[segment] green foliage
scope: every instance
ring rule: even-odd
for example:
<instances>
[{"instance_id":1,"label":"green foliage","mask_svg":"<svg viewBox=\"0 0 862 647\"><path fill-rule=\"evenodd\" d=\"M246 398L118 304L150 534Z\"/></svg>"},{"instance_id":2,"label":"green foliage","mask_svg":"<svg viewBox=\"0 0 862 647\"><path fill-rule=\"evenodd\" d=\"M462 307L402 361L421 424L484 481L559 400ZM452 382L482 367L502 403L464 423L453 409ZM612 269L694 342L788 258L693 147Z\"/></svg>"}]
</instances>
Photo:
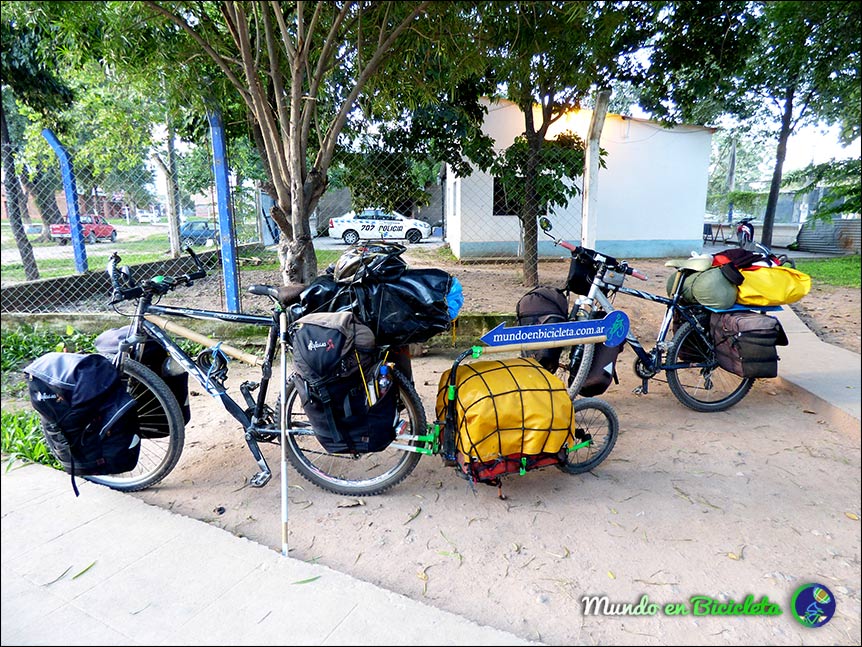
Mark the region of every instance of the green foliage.
<instances>
[{"instance_id":1,"label":"green foliage","mask_svg":"<svg viewBox=\"0 0 862 647\"><path fill-rule=\"evenodd\" d=\"M59 470L61 466L49 451L42 434L40 418L36 412L30 411L9 412L4 410L2 414L2 424L0 424L2 443L2 454L7 457L7 471L18 460L46 465Z\"/></svg>"},{"instance_id":2,"label":"green foliage","mask_svg":"<svg viewBox=\"0 0 862 647\"><path fill-rule=\"evenodd\" d=\"M500 179L504 186L509 203L520 204L519 215L525 218L536 214L523 214L523 208L527 203L528 197L525 190L525 179L531 174L539 204L549 208L567 206L569 198L576 196L581 192L571 180L582 176L584 171L585 151L584 141L577 134L566 132L559 135L555 140L545 141L539 151L532 151L524 135L517 137L512 145L499 156L491 168L492 173ZM600 166L605 167L604 157L607 151L601 151Z\"/></svg>"},{"instance_id":3,"label":"green foliage","mask_svg":"<svg viewBox=\"0 0 862 647\"><path fill-rule=\"evenodd\" d=\"M80 332L71 326L67 326L65 334L30 324L22 324L21 326L10 330L3 329L0 335L0 347L2 351L0 355L0 369L4 372L20 369L33 360L49 352L68 350L74 352L95 352L93 341L97 335Z\"/></svg>"},{"instance_id":4,"label":"green foliage","mask_svg":"<svg viewBox=\"0 0 862 647\"><path fill-rule=\"evenodd\" d=\"M811 260L800 259L796 261L796 268L810 275L813 280L834 286L856 288L860 288L860 271L862 271L862 264L860 264L860 255L853 255L827 259Z\"/></svg>"},{"instance_id":5,"label":"green foliage","mask_svg":"<svg viewBox=\"0 0 862 647\"><path fill-rule=\"evenodd\" d=\"M817 211L809 215L811 219L829 221L835 215L862 213L862 185L859 180L862 175L862 159L837 160L821 164L812 164L803 169L788 174L783 181L784 186L797 186L798 193L807 193L818 187L825 187L830 189L824 196Z\"/></svg>"}]
</instances>

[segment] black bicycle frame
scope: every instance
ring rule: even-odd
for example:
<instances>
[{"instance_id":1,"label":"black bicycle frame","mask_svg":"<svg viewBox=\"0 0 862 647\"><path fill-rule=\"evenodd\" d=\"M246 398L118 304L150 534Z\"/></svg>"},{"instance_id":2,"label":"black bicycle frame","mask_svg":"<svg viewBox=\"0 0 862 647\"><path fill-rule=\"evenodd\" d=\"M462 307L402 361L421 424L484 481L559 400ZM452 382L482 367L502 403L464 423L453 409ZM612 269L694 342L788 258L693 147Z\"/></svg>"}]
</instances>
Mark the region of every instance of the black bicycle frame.
<instances>
[{"instance_id":1,"label":"black bicycle frame","mask_svg":"<svg viewBox=\"0 0 862 647\"><path fill-rule=\"evenodd\" d=\"M149 304L141 308L144 314L153 314L257 325L268 328L269 332L261 370L261 378L256 400L251 397L251 386L245 381L240 387L252 416L229 395L223 385L213 380L168 334L155 324L141 317L140 327L161 345L175 361L197 380L209 395L219 398L226 411L242 425L246 442L261 471L252 478L252 485L262 486L271 478L271 471L258 445L256 433L273 433L272 429L258 427L264 416L268 386L272 376L272 365L279 343L279 326L272 316L257 315Z\"/></svg>"}]
</instances>

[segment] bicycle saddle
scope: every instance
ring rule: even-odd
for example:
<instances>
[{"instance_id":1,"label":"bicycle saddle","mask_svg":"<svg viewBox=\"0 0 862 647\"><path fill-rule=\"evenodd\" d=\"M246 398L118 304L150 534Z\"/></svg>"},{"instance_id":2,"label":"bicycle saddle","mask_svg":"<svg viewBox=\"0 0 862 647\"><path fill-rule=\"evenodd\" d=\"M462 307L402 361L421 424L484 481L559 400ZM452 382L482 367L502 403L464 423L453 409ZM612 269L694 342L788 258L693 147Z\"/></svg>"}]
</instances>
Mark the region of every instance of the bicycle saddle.
<instances>
[{"instance_id":1,"label":"bicycle saddle","mask_svg":"<svg viewBox=\"0 0 862 647\"><path fill-rule=\"evenodd\" d=\"M274 286L259 284L255 284L248 288L248 293L263 296L269 296L278 302L284 309L293 304L299 303L301 293L309 286L302 284L298 285L280 286Z\"/></svg>"}]
</instances>

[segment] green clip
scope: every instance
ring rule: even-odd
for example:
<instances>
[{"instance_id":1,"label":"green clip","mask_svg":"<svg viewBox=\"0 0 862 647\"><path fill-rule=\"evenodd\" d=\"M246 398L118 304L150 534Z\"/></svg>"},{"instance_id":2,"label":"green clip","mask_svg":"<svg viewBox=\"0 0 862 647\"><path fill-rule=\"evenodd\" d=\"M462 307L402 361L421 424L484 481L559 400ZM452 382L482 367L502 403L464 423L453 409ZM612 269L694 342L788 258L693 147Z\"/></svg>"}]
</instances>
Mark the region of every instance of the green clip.
<instances>
[{"instance_id":1,"label":"green clip","mask_svg":"<svg viewBox=\"0 0 862 647\"><path fill-rule=\"evenodd\" d=\"M477 345L471 348L472 352L472 358L474 359L478 358L482 355L483 351L483 347Z\"/></svg>"},{"instance_id":2,"label":"green clip","mask_svg":"<svg viewBox=\"0 0 862 647\"><path fill-rule=\"evenodd\" d=\"M519 475L523 476L526 473L527 459L526 457L521 457L521 465L519 469Z\"/></svg>"},{"instance_id":3,"label":"green clip","mask_svg":"<svg viewBox=\"0 0 862 647\"><path fill-rule=\"evenodd\" d=\"M453 401L455 400L456 396L456 386L454 385L449 385L448 390L448 400Z\"/></svg>"}]
</instances>

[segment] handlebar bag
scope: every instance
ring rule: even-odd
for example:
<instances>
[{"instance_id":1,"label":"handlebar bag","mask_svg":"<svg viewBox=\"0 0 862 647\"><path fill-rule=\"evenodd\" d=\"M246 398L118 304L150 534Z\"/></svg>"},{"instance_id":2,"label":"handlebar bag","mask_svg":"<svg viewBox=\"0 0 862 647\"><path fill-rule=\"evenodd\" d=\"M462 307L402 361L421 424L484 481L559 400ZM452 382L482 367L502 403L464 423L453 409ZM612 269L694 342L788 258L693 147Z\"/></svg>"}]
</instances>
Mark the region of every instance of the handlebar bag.
<instances>
[{"instance_id":1,"label":"handlebar bag","mask_svg":"<svg viewBox=\"0 0 862 647\"><path fill-rule=\"evenodd\" d=\"M168 358L168 352L152 338L143 343L141 358L135 358L158 375L164 381L179 403L186 424L190 421L191 413L189 398L188 374L184 371L177 375L173 371L169 371L166 362ZM110 356L115 355L119 350L120 343L128 337L130 326L125 326L104 331L94 339L94 346L98 352ZM143 437L152 438L169 436L169 431L149 430Z\"/></svg>"},{"instance_id":2,"label":"handlebar bag","mask_svg":"<svg viewBox=\"0 0 862 647\"><path fill-rule=\"evenodd\" d=\"M542 466L561 462L561 451L573 436L574 413L571 400L562 381L531 358L513 358L501 360L484 360L457 366L454 401L448 398L451 370L444 372L439 383L436 411L437 419L444 422L445 433L454 433L457 460L464 475L474 480L497 485L497 477L504 473L526 471Z\"/></svg>"},{"instance_id":3,"label":"handlebar bag","mask_svg":"<svg viewBox=\"0 0 862 647\"><path fill-rule=\"evenodd\" d=\"M31 405L41 418L43 434L48 448L67 473L71 474L73 489L78 494L74 479L75 475L103 475L118 474L130 471L136 466L140 451L140 439L138 432L137 403L127 392L119 372L109 359L102 355L52 352L40 357L25 368Z\"/></svg>"},{"instance_id":4,"label":"handlebar bag","mask_svg":"<svg viewBox=\"0 0 862 647\"><path fill-rule=\"evenodd\" d=\"M377 392L375 379L379 363L375 364L377 352L374 335L368 327L358 321L350 311L330 313L314 313L301 317L289 330L293 352L295 374L293 378L304 410L321 445L330 453L352 453L359 454L384 450L394 439L397 419L395 388L390 388L384 393Z\"/></svg>"},{"instance_id":5,"label":"handlebar bag","mask_svg":"<svg viewBox=\"0 0 862 647\"><path fill-rule=\"evenodd\" d=\"M551 286L539 286L531 290L521 297L516 306L516 313L518 324L522 326L561 323L567 321L568 301L562 290ZM548 371L555 372L559 365L559 361L563 348L559 347L521 352L521 357L533 357Z\"/></svg>"},{"instance_id":6,"label":"handlebar bag","mask_svg":"<svg viewBox=\"0 0 862 647\"><path fill-rule=\"evenodd\" d=\"M716 359L723 369L740 376L750 378L772 378L778 376L778 356L776 346L789 344L782 326L776 318L756 312L730 312L728 313L711 313L710 318L710 331L715 345Z\"/></svg>"},{"instance_id":7,"label":"handlebar bag","mask_svg":"<svg viewBox=\"0 0 862 647\"><path fill-rule=\"evenodd\" d=\"M751 268L741 270L744 277L743 283L737 287L737 302L745 305L764 306L784 305L796 302L806 295L811 289L811 279L809 275L787 266L772 266Z\"/></svg>"}]
</instances>

